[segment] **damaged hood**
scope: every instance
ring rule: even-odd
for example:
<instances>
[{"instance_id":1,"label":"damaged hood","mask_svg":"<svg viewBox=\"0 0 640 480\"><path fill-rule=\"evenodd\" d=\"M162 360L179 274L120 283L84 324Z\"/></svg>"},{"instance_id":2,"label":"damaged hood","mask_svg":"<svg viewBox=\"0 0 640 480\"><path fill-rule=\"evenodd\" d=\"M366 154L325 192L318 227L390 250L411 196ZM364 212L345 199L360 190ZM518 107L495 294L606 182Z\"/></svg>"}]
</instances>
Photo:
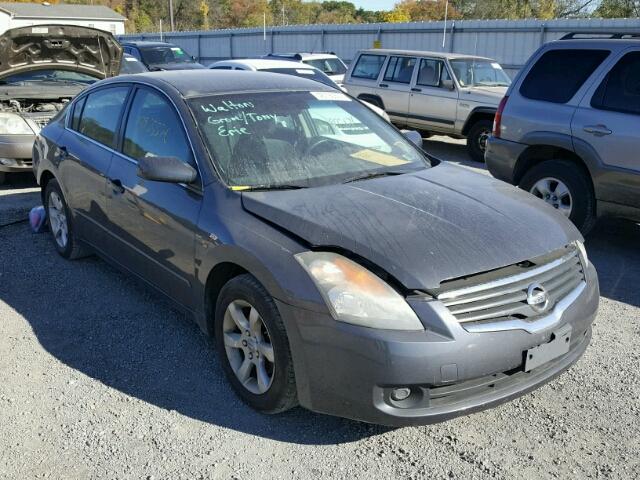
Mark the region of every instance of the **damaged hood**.
<instances>
[{"instance_id":1,"label":"damaged hood","mask_svg":"<svg viewBox=\"0 0 640 480\"><path fill-rule=\"evenodd\" d=\"M35 25L7 30L0 38L0 79L12 75L36 69L60 69L81 72L101 79L118 75L123 49L109 32L87 27L64 25Z\"/></svg>"},{"instance_id":2,"label":"damaged hood","mask_svg":"<svg viewBox=\"0 0 640 480\"><path fill-rule=\"evenodd\" d=\"M242 194L243 205L246 210L296 235L318 248L340 248L354 253L377 265L395 278L408 289L425 290L436 289L442 281L506 266L539 256L560 248L581 237L576 228L559 213L535 197L503 182L452 165L442 164L433 168L414 173L330 186L286 191L246 192Z\"/></svg>"}]
</instances>

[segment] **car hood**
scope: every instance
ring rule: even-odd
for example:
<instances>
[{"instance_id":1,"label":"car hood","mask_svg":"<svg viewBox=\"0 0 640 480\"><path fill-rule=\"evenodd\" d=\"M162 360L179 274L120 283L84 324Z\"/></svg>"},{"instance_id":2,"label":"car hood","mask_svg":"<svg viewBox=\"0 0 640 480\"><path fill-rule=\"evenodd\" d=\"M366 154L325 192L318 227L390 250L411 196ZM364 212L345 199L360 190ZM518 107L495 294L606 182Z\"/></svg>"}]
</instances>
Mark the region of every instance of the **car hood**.
<instances>
[{"instance_id":1,"label":"car hood","mask_svg":"<svg viewBox=\"0 0 640 480\"><path fill-rule=\"evenodd\" d=\"M468 87L462 91L467 93L471 100L479 101L494 104L497 106L506 93L508 87ZM460 98L461 100L465 97L461 95Z\"/></svg>"},{"instance_id":2,"label":"car hood","mask_svg":"<svg viewBox=\"0 0 640 480\"><path fill-rule=\"evenodd\" d=\"M368 180L347 184L287 191L245 192L241 196L246 210L300 237L316 248L343 249L356 254L379 266L408 289L435 290L442 281L498 268L530 259L560 248L581 237L576 228L560 214L532 195L495 179L455 166L442 164L433 168L410 174Z\"/></svg>"},{"instance_id":3,"label":"car hood","mask_svg":"<svg viewBox=\"0 0 640 480\"><path fill-rule=\"evenodd\" d=\"M150 67L151 71L159 71L182 70L188 70L203 69L207 68L198 63L169 63L165 64L154 64Z\"/></svg>"},{"instance_id":4,"label":"car hood","mask_svg":"<svg viewBox=\"0 0 640 480\"><path fill-rule=\"evenodd\" d=\"M64 25L37 25L6 30L0 37L0 78L36 69L59 69L81 72L101 79L118 75L123 49L109 32L87 27Z\"/></svg>"}]
</instances>

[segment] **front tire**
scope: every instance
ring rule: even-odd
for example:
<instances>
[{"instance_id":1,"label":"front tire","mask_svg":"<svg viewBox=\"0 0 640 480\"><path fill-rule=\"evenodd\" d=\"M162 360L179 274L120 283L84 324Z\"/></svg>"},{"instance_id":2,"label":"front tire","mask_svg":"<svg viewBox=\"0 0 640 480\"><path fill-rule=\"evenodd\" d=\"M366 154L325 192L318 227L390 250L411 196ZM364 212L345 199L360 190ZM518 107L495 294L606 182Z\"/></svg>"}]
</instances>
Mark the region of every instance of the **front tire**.
<instances>
[{"instance_id":1,"label":"front tire","mask_svg":"<svg viewBox=\"0 0 640 480\"><path fill-rule=\"evenodd\" d=\"M63 194L57 180L53 179L47 183L45 190L45 207L54 245L59 254L63 257L70 260L80 258L88 254L85 247L77 240L74 229L71 214Z\"/></svg>"},{"instance_id":2,"label":"front tire","mask_svg":"<svg viewBox=\"0 0 640 480\"><path fill-rule=\"evenodd\" d=\"M479 162L484 163L484 156L486 149L487 140L491 134L493 124L492 120L484 119L476 122L469 131L467 138L467 149L468 153L473 160Z\"/></svg>"},{"instance_id":3,"label":"front tire","mask_svg":"<svg viewBox=\"0 0 640 480\"><path fill-rule=\"evenodd\" d=\"M519 185L519 187L542 199L568 217L585 236L595 224L596 214L596 201L590 179L584 170L574 162L569 160L548 160L536 165L524 175Z\"/></svg>"},{"instance_id":4,"label":"front tire","mask_svg":"<svg viewBox=\"0 0 640 480\"><path fill-rule=\"evenodd\" d=\"M222 289L219 295L216 307L214 329L218 355L228 380L236 393L246 404L261 412L271 414L283 412L297 405L296 386L292 359L285 327L273 299L262 285L252 275L244 274L231 279Z\"/></svg>"}]
</instances>

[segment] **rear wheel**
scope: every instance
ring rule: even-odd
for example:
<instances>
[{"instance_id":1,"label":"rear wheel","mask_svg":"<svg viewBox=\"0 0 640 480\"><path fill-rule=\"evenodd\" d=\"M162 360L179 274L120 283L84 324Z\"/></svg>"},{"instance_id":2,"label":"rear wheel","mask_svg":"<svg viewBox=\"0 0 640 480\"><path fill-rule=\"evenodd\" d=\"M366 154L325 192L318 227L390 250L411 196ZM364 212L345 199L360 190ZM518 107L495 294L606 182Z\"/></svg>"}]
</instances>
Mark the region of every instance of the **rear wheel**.
<instances>
[{"instance_id":1,"label":"rear wheel","mask_svg":"<svg viewBox=\"0 0 640 480\"><path fill-rule=\"evenodd\" d=\"M58 183L54 178L47 183L45 190L45 206L50 229L52 236L54 245L59 254L65 258L70 259L80 258L87 255L86 249L76 238L71 217L70 212Z\"/></svg>"},{"instance_id":2,"label":"rear wheel","mask_svg":"<svg viewBox=\"0 0 640 480\"><path fill-rule=\"evenodd\" d=\"M579 165L569 160L549 160L538 164L525 174L521 181L519 186L551 205L572 221L584 235L593 227L595 221L596 205L595 198L589 177Z\"/></svg>"},{"instance_id":3,"label":"rear wheel","mask_svg":"<svg viewBox=\"0 0 640 480\"><path fill-rule=\"evenodd\" d=\"M469 131L467 138L467 149L469 154L472 159L478 162L484 162L484 156L486 149L488 139L491 134L493 123L490 119L483 119L476 122Z\"/></svg>"},{"instance_id":4,"label":"rear wheel","mask_svg":"<svg viewBox=\"0 0 640 480\"><path fill-rule=\"evenodd\" d=\"M225 285L219 295L215 315L215 335L219 358L228 379L238 396L251 407L264 413L278 413L289 409L297 405L296 387L293 366L288 339L284 325L273 299L262 285L251 275L245 274L234 278Z\"/></svg>"}]
</instances>

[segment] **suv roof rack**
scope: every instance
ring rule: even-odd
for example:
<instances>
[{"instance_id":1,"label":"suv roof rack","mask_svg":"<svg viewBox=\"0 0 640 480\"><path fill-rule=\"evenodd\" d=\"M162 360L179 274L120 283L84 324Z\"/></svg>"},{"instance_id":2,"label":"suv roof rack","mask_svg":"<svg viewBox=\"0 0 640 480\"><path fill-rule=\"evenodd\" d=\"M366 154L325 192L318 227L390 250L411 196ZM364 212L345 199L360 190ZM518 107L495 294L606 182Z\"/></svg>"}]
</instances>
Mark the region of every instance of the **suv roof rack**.
<instances>
[{"instance_id":1,"label":"suv roof rack","mask_svg":"<svg viewBox=\"0 0 640 480\"><path fill-rule=\"evenodd\" d=\"M301 54L295 53L296 54L290 53L281 53L283 54L277 53L270 53L266 55L266 57L279 58L283 58L301 60L302 58Z\"/></svg>"},{"instance_id":2,"label":"suv roof rack","mask_svg":"<svg viewBox=\"0 0 640 480\"><path fill-rule=\"evenodd\" d=\"M603 32L595 31L575 31L567 34L560 38L560 40L578 39L640 39L640 32L613 32L601 31Z\"/></svg>"}]
</instances>

